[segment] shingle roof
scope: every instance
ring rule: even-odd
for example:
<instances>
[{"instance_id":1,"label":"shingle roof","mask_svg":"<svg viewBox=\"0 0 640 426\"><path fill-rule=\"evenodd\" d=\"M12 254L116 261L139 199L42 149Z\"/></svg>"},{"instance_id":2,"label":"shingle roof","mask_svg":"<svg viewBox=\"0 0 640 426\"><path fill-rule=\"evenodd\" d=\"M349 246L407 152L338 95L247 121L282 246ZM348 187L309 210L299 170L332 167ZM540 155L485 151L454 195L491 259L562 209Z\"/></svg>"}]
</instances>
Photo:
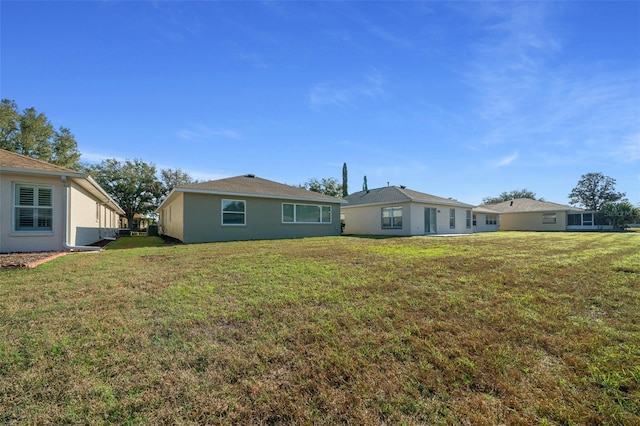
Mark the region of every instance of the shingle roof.
<instances>
[{"instance_id":1,"label":"shingle roof","mask_svg":"<svg viewBox=\"0 0 640 426\"><path fill-rule=\"evenodd\" d=\"M515 199L496 204L479 206L505 213L543 212L546 211L583 211L583 209L566 205L551 202L541 201L525 198Z\"/></svg>"},{"instance_id":2,"label":"shingle roof","mask_svg":"<svg viewBox=\"0 0 640 426\"><path fill-rule=\"evenodd\" d=\"M176 191L189 192L204 192L218 194L232 194L248 196L261 196L271 198L282 198L339 203L343 201L334 197L319 193L309 191L303 188L287 185L250 175L239 176L187 185L175 189Z\"/></svg>"},{"instance_id":3,"label":"shingle roof","mask_svg":"<svg viewBox=\"0 0 640 426\"><path fill-rule=\"evenodd\" d=\"M393 203L416 202L445 205L457 207L472 208L473 206L469 204L463 203L451 198L445 198L412 190L406 188L395 186L390 186L353 193L344 199L349 203L346 207L363 205L389 204Z\"/></svg>"},{"instance_id":4,"label":"shingle roof","mask_svg":"<svg viewBox=\"0 0 640 426\"><path fill-rule=\"evenodd\" d=\"M26 156L5 150L0 149L0 170L9 170L16 171L25 170L64 174L80 175L81 173L70 169L52 164Z\"/></svg>"},{"instance_id":5,"label":"shingle roof","mask_svg":"<svg viewBox=\"0 0 640 426\"><path fill-rule=\"evenodd\" d=\"M473 210L474 213L491 214L500 214L501 212L494 209L487 208L486 206L477 206L479 207L474 207Z\"/></svg>"}]
</instances>

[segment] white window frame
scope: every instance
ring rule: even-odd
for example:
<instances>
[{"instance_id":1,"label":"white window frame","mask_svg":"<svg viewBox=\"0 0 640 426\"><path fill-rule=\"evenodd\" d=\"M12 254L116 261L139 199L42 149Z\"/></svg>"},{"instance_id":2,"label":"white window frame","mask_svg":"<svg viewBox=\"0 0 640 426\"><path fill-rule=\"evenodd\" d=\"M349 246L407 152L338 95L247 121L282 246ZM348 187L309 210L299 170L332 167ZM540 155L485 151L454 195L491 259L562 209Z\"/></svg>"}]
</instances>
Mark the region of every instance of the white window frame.
<instances>
[{"instance_id":1,"label":"white window frame","mask_svg":"<svg viewBox=\"0 0 640 426\"><path fill-rule=\"evenodd\" d=\"M455 209L454 208L450 208L449 221L449 228L451 229L455 229L456 225Z\"/></svg>"},{"instance_id":2,"label":"white window frame","mask_svg":"<svg viewBox=\"0 0 640 426\"><path fill-rule=\"evenodd\" d=\"M472 224L474 227L477 226L477 216L474 212L474 214L472 214Z\"/></svg>"},{"instance_id":3,"label":"white window frame","mask_svg":"<svg viewBox=\"0 0 640 426\"><path fill-rule=\"evenodd\" d=\"M390 206L381 208L381 229L403 229L403 206ZM384 221L384 214L385 210L390 212L389 218L390 216L390 225L385 226ZM400 211L400 226L396 225L395 220L396 216L393 214L397 211Z\"/></svg>"},{"instance_id":4,"label":"white window frame","mask_svg":"<svg viewBox=\"0 0 640 426\"><path fill-rule=\"evenodd\" d=\"M14 192L12 202L12 232L20 234L33 234L37 233L42 234L53 234L54 208L54 193L53 186L49 185L22 183L14 183L13 188ZM34 209L33 215L34 227L27 229L18 229L17 224L20 209ZM33 188L33 205L20 205L18 201L20 188ZM46 227L38 227L39 216L38 213L41 210L48 210L50 213L50 226ZM39 193L42 188L50 191L50 206L40 206L39 203L40 197Z\"/></svg>"},{"instance_id":5,"label":"white window frame","mask_svg":"<svg viewBox=\"0 0 640 426\"><path fill-rule=\"evenodd\" d=\"M281 224L305 224L324 225L332 223L332 205L318 204L294 203L282 203L281 208ZM298 206L317 207L319 211L319 221L309 222L298 221ZM293 206L293 221L285 221L285 216L284 212L285 206ZM328 208L328 221L324 220L324 214Z\"/></svg>"},{"instance_id":6,"label":"white window frame","mask_svg":"<svg viewBox=\"0 0 640 426\"><path fill-rule=\"evenodd\" d=\"M544 225L552 225L557 224L557 213L553 212L554 213L543 213L542 216L541 223Z\"/></svg>"},{"instance_id":7,"label":"white window frame","mask_svg":"<svg viewBox=\"0 0 640 426\"><path fill-rule=\"evenodd\" d=\"M472 227L472 214L471 210L466 210L466 228L469 229Z\"/></svg>"},{"instance_id":8,"label":"white window frame","mask_svg":"<svg viewBox=\"0 0 640 426\"><path fill-rule=\"evenodd\" d=\"M498 223L498 215L494 215L488 214L485 217L485 225L497 225Z\"/></svg>"},{"instance_id":9,"label":"white window frame","mask_svg":"<svg viewBox=\"0 0 640 426\"><path fill-rule=\"evenodd\" d=\"M221 199L221 226L236 226L234 227L242 226L246 226L247 220L247 212L246 214L247 209L246 200L234 199ZM243 215L243 223L225 223L225 213L232 214L239 214ZM238 202L243 204L244 208L242 212L233 211L229 211L225 212L225 202L238 203Z\"/></svg>"}]
</instances>

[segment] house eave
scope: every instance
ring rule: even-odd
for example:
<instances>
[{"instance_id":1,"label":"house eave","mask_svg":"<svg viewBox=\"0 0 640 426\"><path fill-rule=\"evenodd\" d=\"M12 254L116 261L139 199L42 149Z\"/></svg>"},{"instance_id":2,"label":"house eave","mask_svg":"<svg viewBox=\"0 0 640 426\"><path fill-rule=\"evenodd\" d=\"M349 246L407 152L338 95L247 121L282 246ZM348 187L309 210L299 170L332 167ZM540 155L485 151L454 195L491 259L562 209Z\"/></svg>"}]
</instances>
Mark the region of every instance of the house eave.
<instances>
[{"instance_id":1,"label":"house eave","mask_svg":"<svg viewBox=\"0 0 640 426\"><path fill-rule=\"evenodd\" d=\"M184 193L198 194L215 195L235 197L256 198L275 199L295 201L302 201L319 203L340 204L347 204L347 201L337 198L331 199L312 197L298 197L286 195L249 193L224 191L209 190L203 189L179 188L174 188L158 207L156 213L160 211L166 203L173 199L175 194L179 192Z\"/></svg>"},{"instance_id":2,"label":"house eave","mask_svg":"<svg viewBox=\"0 0 640 426\"><path fill-rule=\"evenodd\" d=\"M380 202L353 204L347 205L343 207L344 209L360 207L378 206L387 205L397 205L401 204L414 203L428 205L445 206L452 207L456 207L468 209L472 209L474 206L463 203L457 202L447 202L433 201L419 200L411 198L406 198L408 199Z\"/></svg>"},{"instance_id":3,"label":"house eave","mask_svg":"<svg viewBox=\"0 0 640 426\"><path fill-rule=\"evenodd\" d=\"M4 173L27 174L32 175L53 176L60 177L64 176L72 178L87 178L87 175L79 172L75 173L71 173L60 171L43 170L31 169L19 168L0 166L0 173Z\"/></svg>"}]
</instances>

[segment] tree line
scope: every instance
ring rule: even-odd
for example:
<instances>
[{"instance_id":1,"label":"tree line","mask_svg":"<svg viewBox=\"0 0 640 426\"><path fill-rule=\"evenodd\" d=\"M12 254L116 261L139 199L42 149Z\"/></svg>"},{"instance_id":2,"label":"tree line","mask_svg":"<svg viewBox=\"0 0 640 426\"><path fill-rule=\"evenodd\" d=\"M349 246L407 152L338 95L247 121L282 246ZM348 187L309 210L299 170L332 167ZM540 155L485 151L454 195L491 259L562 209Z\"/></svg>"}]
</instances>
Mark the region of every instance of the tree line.
<instances>
[{"instance_id":1,"label":"tree line","mask_svg":"<svg viewBox=\"0 0 640 426\"><path fill-rule=\"evenodd\" d=\"M155 165L139 159L128 160L106 159L96 164L81 163L76 139L69 129L64 127L55 129L48 118L31 107L20 112L15 101L3 98L0 102L0 148L91 175L122 208L131 225L135 214L146 215L154 211L173 188L198 182L182 169L157 169ZM600 173L588 173L583 175L568 196L570 203L604 215L615 227L640 218L640 209L636 208L625 197L626 193L615 191L616 180ZM341 184L336 178L312 178L299 186L308 190L340 198L348 196L348 175L347 164L343 163ZM497 196L484 198L481 203L489 205L520 198L528 198L541 201L532 190L516 189L511 191L506 191ZM365 175L363 185L363 192L368 190L367 179Z\"/></svg>"}]
</instances>

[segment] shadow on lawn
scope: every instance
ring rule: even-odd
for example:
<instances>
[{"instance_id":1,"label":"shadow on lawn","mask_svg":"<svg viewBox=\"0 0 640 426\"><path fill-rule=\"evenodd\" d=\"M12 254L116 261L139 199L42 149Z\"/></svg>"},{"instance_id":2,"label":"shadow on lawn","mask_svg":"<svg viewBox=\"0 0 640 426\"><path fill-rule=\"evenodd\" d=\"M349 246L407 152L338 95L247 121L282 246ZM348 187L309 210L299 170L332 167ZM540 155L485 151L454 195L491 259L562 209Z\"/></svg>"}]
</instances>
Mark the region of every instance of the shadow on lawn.
<instances>
[{"instance_id":1,"label":"shadow on lawn","mask_svg":"<svg viewBox=\"0 0 640 426\"><path fill-rule=\"evenodd\" d=\"M161 247L182 244L179 240L170 237L164 236L124 236L119 238L108 246L106 249L111 250L153 247Z\"/></svg>"}]
</instances>

